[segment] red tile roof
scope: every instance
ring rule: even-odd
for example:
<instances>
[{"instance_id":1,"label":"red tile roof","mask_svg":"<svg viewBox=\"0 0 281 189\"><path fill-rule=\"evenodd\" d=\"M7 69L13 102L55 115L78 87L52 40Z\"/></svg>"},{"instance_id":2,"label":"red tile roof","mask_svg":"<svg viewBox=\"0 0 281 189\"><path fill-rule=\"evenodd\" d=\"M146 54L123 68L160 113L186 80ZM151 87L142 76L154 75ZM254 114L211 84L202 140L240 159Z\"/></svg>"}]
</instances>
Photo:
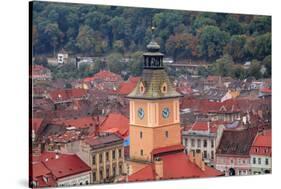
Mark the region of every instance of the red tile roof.
<instances>
[{"instance_id":1,"label":"red tile roof","mask_svg":"<svg viewBox=\"0 0 281 189\"><path fill-rule=\"evenodd\" d=\"M272 143L272 136L271 129L267 130L262 132L263 133L258 133L252 145L250 153L252 155L256 155L271 156L272 154L272 147L271 149Z\"/></svg>"},{"instance_id":2,"label":"red tile roof","mask_svg":"<svg viewBox=\"0 0 281 189\"><path fill-rule=\"evenodd\" d=\"M182 151L184 150L184 146L180 144L176 145L174 145L165 147L157 148L158 149L153 149L151 153L153 154L151 155L156 155L164 153L178 151Z\"/></svg>"},{"instance_id":3,"label":"red tile roof","mask_svg":"<svg viewBox=\"0 0 281 189\"><path fill-rule=\"evenodd\" d=\"M267 93L271 93L272 92L271 88L264 87L266 88L262 88L261 87L260 92Z\"/></svg>"},{"instance_id":4,"label":"red tile roof","mask_svg":"<svg viewBox=\"0 0 281 189\"><path fill-rule=\"evenodd\" d=\"M231 113L240 112L240 107L239 109L238 101L235 99L230 99L222 102L218 102L210 101L206 99L185 98L184 98L181 103L181 107L184 108L190 108L194 111L196 111L204 113Z\"/></svg>"},{"instance_id":5,"label":"red tile roof","mask_svg":"<svg viewBox=\"0 0 281 189\"><path fill-rule=\"evenodd\" d=\"M92 77L88 77L83 80L85 82L89 82L97 80L103 80L109 82L114 82L122 80L122 77L119 75L109 71L105 70L101 70L101 71L97 73Z\"/></svg>"},{"instance_id":6,"label":"red tile roof","mask_svg":"<svg viewBox=\"0 0 281 189\"><path fill-rule=\"evenodd\" d=\"M49 93L50 98L54 101L62 101L74 99L79 98L86 97L87 95L87 91L85 89L79 88L74 88L70 89L60 89L54 90Z\"/></svg>"},{"instance_id":7,"label":"red tile roof","mask_svg":"<svg viewBox=\"0 0 281 189\"><path fill-rule=\"evenodd\" d=\"M221 176L224 174L223 173L213 168L206 166L205 165L205 170L200 169L195 163L193 163L189 160L187 155L182 152L178 152L180 153L174 153L167 155L160 156L163 162L163 177L159 179L174 179L187 178L204 177L208 177ZM157 176L156 172L155 171L155 164L151 163L142 169L136 172L129 176L129 181L136 181L155 180Z\"/></svg>"},{"instance_id":8,"label":"red tile roof","mask_svg":"<svg viewBox=\"0 0 281 189\"><path fill-rule=\"evenodd\" d=\"M240 130L224 130L223 134L221 138L220 143L217 150L217 155L236 155L249 156L251 147L257 133L257 128L253 127L255 128L251 128Z\"/></svg>"},{"instance_id":9,"label":"red tile roof","mask_svg":"<svg viewBox=\"0 0 281 189\"><path fill-rule=\"evenodd\" d=\"M39 128L42 124L43 122L43 118L32 118L32 130L36 131L34 132L36 133Z\"/></svg>"},{"instance_id":10,"label":"red tile roof","mask_svg":"<svg viewBox=\"0 0 281 189\"><path fill-rule=\"evenodd\" d=\"M55 158L56 154L53 152L44 152L41 156L40 158L43 163L51 172L55 177L57 179L58 179L81 173L90 171L91 169L88 165L81 160L77 155L73 154L59 154L59 156L57 159Z\"/></svg>"},{"instance_id":11,"label":"red tile roof","mask_svg":"<svg viewBox=\"0 0 281 189\"><path fill-rule=\"evenodd\" d=\"M84 117L79 117L75 119L62 119L54 120L53 123L58 124L62 124L68 127L74 127L78 129L81 128L86 128L90 127L95 126L95 124L99 122L100 123L104 121L105 117L99 116L99 121L97 121L97 119L91 116L86 116Z\"/></svg>"},{"instance_id":12,"label":"red tile roof","mask_svg":"<svg viewBox=\"0 0 281 189\"><path fill-rule=\"evenodd\" d=\"M272 136L271 129L269 130L264 131L261 133L257 134L257 135L254 141L252 146L268 147L271 147L272 143Z\"/></svg>"},{"instance_id":13,"label":"red tile roof","mask_svg":"<svg viewBox=\"0 0 281 189\"><path fill-rule=\"evenodd\" d=\"M123 137L124 137L128 136L129 128L129 119L125 116L119 113L110 113L101 124L99 130L101 132L109 132L116 131Z\"/></svg>"},{"instance_id":14,"label":"red tile roof","mask_svg":"<svg viewBox=\"0 0 281 189\"><path fill-rule=\"evenodd\" d=\"M32 177L34 178L42 176L45 176L52 173L51 172L48 168L47 170L47 168L43 163L39 161L40 162L36 162L32 164Z\"/></svg>"},{"instance_id":15,"label":"red tile roof","mask_svg":"<svg viewBox=\"0 0 281 189\"><path fill-rule=\"evenodd\" d=\"M208 131L208 121L203 121L199 120L195 122L189 130L196 131ZM219 121L215 121L209 122L209 128L211 133L213 133L217 132L218 126L222 124L226 124L225 123L224 121L217 120Z\"/></svg>"},{"instance_id":16,"label":"red tile roof","mask_svg":"<svg viewBox=\"0 0 281 189\"><path fill-rule=\"evenodd\" d=\"M133 91L133 90L136 86L140 78L141 77L131 77L133 78L129 78L129 80L121 83L117 91L116 92L117 94L122 95L127 95L131 92Z\"/></svg>"}]
</instances>

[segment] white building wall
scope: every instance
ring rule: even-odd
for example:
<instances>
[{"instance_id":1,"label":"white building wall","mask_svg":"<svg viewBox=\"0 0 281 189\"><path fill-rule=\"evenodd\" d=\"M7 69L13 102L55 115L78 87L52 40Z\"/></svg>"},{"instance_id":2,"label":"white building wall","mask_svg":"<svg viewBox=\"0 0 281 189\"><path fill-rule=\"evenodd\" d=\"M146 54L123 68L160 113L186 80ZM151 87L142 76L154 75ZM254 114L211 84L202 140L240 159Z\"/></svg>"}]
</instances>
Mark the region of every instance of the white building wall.
<instances>
[{"instance_id":1,"label":"white building wall","mask_svg":"<svg viewBox=\"0 0 281 189\"><path fill-rule=\"evenodd\" d=\"M60 186L74 186L90 184L90 174L91 172L89 171L87 172L86 172L79 174L74 175L60 179L57 180L57 185Z\"/></svg>"}]
</instances>

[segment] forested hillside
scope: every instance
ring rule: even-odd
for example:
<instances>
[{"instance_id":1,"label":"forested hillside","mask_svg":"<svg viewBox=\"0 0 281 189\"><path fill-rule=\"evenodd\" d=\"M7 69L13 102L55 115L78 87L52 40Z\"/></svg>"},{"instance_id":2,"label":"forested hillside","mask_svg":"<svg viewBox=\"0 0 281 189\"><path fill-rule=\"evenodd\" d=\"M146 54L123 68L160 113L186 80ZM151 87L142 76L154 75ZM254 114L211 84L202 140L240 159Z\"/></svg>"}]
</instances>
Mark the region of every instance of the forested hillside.
<instances>
[{"instance_id":1,"label":"forested hillside","mask_svg":"<svg viewBox=\"0 0 281 189\"><path fill-rule=\"evenodd\" d=\"M119 53L123 55L127 55L139 51L145 50L145 46L151 38L151 27L152 23L156 26L155 37L161 46L161 51L177 60L185 59L198 60L203 60L211 63L226 60L238 64L244 63L247 61L252 61L271 69L271 17L267 16L260 16L244 15L208 13L154 9L134 8L110 6L100 6L77 4L66 4L35 2L33 8L33 51L35 55L53 55L63 48L71 54L78 54L88 56L106 56L111 53Z\"/></svg>"}]
</instances>

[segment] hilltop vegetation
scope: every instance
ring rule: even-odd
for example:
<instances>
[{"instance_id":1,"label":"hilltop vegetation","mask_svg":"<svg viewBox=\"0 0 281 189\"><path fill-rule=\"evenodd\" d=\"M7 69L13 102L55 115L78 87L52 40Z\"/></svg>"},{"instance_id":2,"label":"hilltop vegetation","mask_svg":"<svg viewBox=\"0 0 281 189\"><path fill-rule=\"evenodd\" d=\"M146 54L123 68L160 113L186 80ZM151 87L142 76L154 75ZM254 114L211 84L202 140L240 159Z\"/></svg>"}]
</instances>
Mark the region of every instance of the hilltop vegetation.
<instances>
[{"instance_id":1,"label":"hilltop vegetation","mask_svg":"<svg viewBox=\"0 0 281 189\"><path fill-rule=\"evenodd\" d=\"M259 69L263 65L271 70L271 17L267 16L240 15L219 13L209 13L154 9L134 8L110 6L101 6L77 4L66 4L56 3L34 2L33 13L33 51L35 55L53 55L63 48L71 54L78 54L86 56L105 56L118 53L126 56L138 51L140 52L145 50L145 46L151 39L151 29L152 22L156 27L155 38L161 46L161 51L177 60L185 59L198 60L203 60L212 63L218 63L223 64L225 60L230 60L237 65L249 61L257 62ZM272 72L268 70L264 77L270 77ZM225 75L235 75L234 72Z\"/></svg>"}]
</instances>

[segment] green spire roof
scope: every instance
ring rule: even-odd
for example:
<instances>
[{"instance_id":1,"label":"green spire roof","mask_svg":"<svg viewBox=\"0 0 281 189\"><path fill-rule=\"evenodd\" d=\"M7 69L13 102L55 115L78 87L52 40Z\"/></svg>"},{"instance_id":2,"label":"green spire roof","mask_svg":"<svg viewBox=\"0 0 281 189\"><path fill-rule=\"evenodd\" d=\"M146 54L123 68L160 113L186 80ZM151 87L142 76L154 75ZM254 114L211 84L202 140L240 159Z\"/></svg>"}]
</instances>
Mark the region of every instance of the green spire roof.
<instances>
[{"instance_id":1,"label":"green spire roof","mask_svg":"<svg viewBox=\"0 0 281 189\"><path fill-rule=\"evenodd\" d=\"M172 98L181 97L182 95L175 90L171 82L170 81L168 76L164 69L144 69L143 72L142 76L140 80L133 91L127 96L128 98L145 99L159 99ZM141 87L143 84L144 90L145 91L141 91ZM165 91L162 90L165 85Z\"/></svg>"}]
</instances>

